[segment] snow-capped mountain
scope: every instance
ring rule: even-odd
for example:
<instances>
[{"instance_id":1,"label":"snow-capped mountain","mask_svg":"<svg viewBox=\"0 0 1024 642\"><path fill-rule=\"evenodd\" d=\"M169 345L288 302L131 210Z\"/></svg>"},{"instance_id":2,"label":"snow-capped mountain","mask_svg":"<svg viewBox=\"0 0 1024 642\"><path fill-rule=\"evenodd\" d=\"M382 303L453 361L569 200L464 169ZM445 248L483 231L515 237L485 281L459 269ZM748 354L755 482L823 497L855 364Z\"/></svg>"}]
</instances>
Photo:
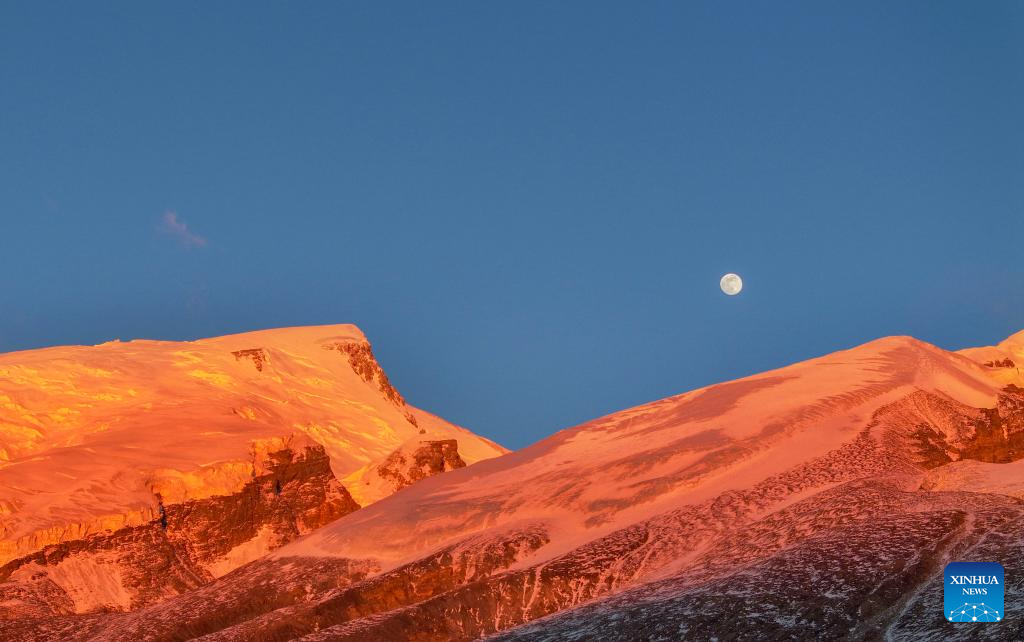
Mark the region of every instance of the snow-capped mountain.
<instances>
[{"instance_id":1,"label":"snow-capped mountain","mask_svg":"<svg viewBox=\"0 0 1024 642\"><path fill-rule=\"evenodd\" d=\"M392 453L413 441L445 442L454 454L449 468L507 452L499 446L406 403L377 362L367 339L354 325L340 325L269 330L187 342L134 341L108 343L92 347L61 347L0 355L0 577L68 612L137 608L200 585L394 490L382 485L372 493L350 492L339 480L384 464ZM447 471L447 467L415 471L421 476Z\"/></svg>"},{"instance_id":2,"label":"snow-capped mountain","mask_svg":"<svg viewBox=\"0 0 1024 642\"><path fill-rule=\"evenodd\" d=\"M514 640L904 639L1022 638L1020 585L1024 574L1024 476L1024 379L1016 364L1024 362L1024 332L992 348L949 352L909 337L892 337L736 381L718 384L613 414L558 433L525 449L389 488L388 466L359 478L394 493L285 544L267 555L194 589L127 613L69 613L31 596L39 606L6 626L10 635L85 640L471 640L486 637ZM1007 570L1007 619L982 630L942 619L942 569L947 560L999 561ZM447 462L441 451L405 444L389 462Z\"/></svg>"}]
</instances>

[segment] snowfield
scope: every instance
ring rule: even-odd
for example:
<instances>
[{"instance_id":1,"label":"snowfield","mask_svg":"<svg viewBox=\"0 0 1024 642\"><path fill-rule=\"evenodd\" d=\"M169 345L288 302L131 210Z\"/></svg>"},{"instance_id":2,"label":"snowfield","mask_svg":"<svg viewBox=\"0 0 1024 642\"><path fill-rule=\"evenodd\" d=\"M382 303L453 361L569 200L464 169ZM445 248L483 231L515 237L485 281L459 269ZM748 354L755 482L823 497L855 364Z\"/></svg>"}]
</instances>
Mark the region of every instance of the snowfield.
<instances>
[{"instance_id":1,"label":"snowfield","mask_svg":"<svg viewBox=\"0 0 1024 642\"><path fill-rule=\"evenodd\" d=\"M313 469L294 489L308 512L335 496L317 494L318 484L363 482L380 500L330 520L235 570L134 609L111 612L70 608L46 582L0 584L0 600L21 600L19 617L0 624L0 632L29 639L151 640L497 640L1024 639L1020 617L1024 537L1024 380L1016 364L1024 361L1023 332L994 347L950 352L909 337L893 337L758 375L681 394L566 429L523 450L449 469L455 460L439 438L431 447L404 438L376 451L359 434L344 434L360 455L391 462L383 468L366 467L350 456L351 470L326 482L314 456L288 465ZM1001 562L1008 581L1005 621L976 628L942 618L942 569L948 561L967 559ZM445 473L421 477L414 471L440 468Z\"/></svg>"}]
</instances>

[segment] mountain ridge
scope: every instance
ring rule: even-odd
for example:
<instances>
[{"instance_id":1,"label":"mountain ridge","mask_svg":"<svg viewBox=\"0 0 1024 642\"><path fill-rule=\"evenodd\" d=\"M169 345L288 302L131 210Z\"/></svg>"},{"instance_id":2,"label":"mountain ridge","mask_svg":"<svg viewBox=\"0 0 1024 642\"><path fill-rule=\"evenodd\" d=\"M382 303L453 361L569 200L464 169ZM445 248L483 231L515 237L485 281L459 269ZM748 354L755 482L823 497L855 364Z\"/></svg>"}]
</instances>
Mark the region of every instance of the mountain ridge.
<instances>
[{"instance_id":1,"label":"mountain ridge","mask_svg":"<svg viewBox=\"0 0 1024 642\"><path fill-rule=\"evenodd\" d=\"M0 576L19 578L27 560L72 597L73 609L131 608L198 585L262 555L296 536L360 507L339 480L389 455L413 438L446 440L460 465L506 452L501 446L406 403L379 365L365 336L356 326L346 324L265 330L185 342L140 340L0 354ZM168 564L185 563L184 582L147 588L134 577L135 586L97 582L95 569L119 570L119 577L131 577L133 560L147 556L140 548L122 545L123 552L107 553L111 540L169 542ZM207 553L201 539L219 531L216 510L235 511L235 527L248 535ZM212 524L206 534L196 529L189 540L179 542L162 531L179 532L176 505ZM294 458L317 462L272 480L266 476ZM317 515L309 520L280 513L276 504ZM395 490L381 488L367 503ZM445 471L436 468L417 472L421 476Z\"/></svg>"},{"instance_id":2,"label":"mountain ridge","mask_svg":"<svg viewBox=\"0 0 1024 642\"><path fill-rule=\"evenodd\" d=\"M992 352L984 347L951 352L911 337L887 337L806 361L629 408L558 432L526 448L423 479L312 531L206 584L128 613L37 616L9 626L8 631L66 635L73 620L83 628L68 639L347 640L597 639L750 638L751 627L771 637L815 636L877 639L893 633L966 639L970 632L918 614L932 609L943 563L978 549L1007 566L1007 577L1024 576L1023 540L1004 536L1024 526L1024 467L1024 383L1015 367L989 363ZM993 632L994 639L1016 639L1024 630L1009 624ZM391 461L408 461L417 448L405 444ZM1016 344L1004 340L997 352L1013 359ZM1024 604L1008 590L1008 611ZM796 604L794 591L818 597ZM439 452L423 456L434 463L445 459Z\"/></svg>"}]
</instances>

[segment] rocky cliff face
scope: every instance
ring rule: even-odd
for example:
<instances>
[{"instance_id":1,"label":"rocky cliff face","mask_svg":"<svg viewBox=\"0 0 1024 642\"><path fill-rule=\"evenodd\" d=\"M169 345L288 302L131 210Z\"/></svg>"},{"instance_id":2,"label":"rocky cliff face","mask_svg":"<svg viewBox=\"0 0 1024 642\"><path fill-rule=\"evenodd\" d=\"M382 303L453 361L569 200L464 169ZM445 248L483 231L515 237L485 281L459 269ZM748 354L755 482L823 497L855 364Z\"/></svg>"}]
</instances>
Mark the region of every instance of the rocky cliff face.
<instances>
[{"instance_id":1,"label":"rocky cliff face","mask_svg":"<svg viewBox=\"0 0 1024 642\"><path fill-rule=\"evenodd\" d=\"M364 485L373 486L377 494L381 497L389 495L418 481L427 477L466 466L459 454L457 440L421 440L417 439L390 454L384 461L372 468L371 473L362 480ZM365 489L360 490L366 494Z\"/></svg>"},{"instance_id":2,"label":"rocky cliff face","mask_svg":"<svg viewBox=\"0 0 1024 642\"><path fill-rule=\"evenodd\" d=\"M379 477L392 481L396 491L424 478L466 466L465 462L460 458L457 440L425 440L420 442L412 452L396 451L376 468Z\"/></svg>"},{"instance_id":3,"label":"rocky cliff face","mask_svg":"<svg viewBox=\"0 0 1024 642\"><path fill-rule=\"evenodd\" d=\"M328 458L322 446L313 444L296 451L287 447L266 454L266 459L253 468L251 480L237 493L165 505L159 495L157 517L148 523L44 547L41 551L9 562L0 568L0 604L11 604L3 598L12 594L40 596L34 602L51 605L53 613L82 613L94 611L136 609L204 584L288 542L359 508L331 471ZM7 618L19 615L0 606L0 616Z\"/></svg>"},{"instance_id":4,"label":"rocky cliff face","mask_svg":"<svg viewBox=\"0 0 1024 642\"><path fill-rule=\"evenodd\" d=\"M991 408L973 408L930 393L918 392L891 409L885 416L887 420L896 414L905 423L914 412L921 421L909 433L913 440L910 446L919 456L916 461L927 469L962 460L971 460L993 463L1008 463L1024 457L1024 389L1010 383L998 392L995 406ZM908 433L906 424L900 426L895 430Z\"/></svg>"},{"instance_id":5,"label":"rocky cliff face","mask_svg":"<svg viewBox=\"0 0 1024 642\"><path fill-rule=\"evenodd\" d=\"M382 394L395 405L404 406L405 401L401 394L396 390L377 361L373 353L372 348L368 342L354 341L326 344L324 348L330 350L335 350L347 356L350 365L355 373L368 383L375 385Z\"/></svg>"},{"instance_id":6,"label":"rocky cliff face","mask_svg":"<svg viewBox=\"0 0 1024 642\"><path fill-rule=\"evenodd\" d=\"M383 369L378 363L368 342L348 341L349 342L330 343L323 347L328 350L335 350L347 356L350 365L353 371L369 384L376 386L382 395L397 407L402 409L403 415L412 426L418 427L418 420L415 414L406 407L405 399L391 383Z\"/></svg>"},{"instance_id":7,"label":"rocky cliff face","mask_svg":"<svg viewBox=\"0 0 1024 642\"><path fill-rule=\"evenodd\" d=\"M365 505L378 501L418 481L434 475L465 467L466 463L461 456L458 441L450 439L435 439L429 438L436 435L424 435L424 438L416 438L408 441L383 459L355 472L343 480L358 502Z\"/></svg>"}]
</instances>

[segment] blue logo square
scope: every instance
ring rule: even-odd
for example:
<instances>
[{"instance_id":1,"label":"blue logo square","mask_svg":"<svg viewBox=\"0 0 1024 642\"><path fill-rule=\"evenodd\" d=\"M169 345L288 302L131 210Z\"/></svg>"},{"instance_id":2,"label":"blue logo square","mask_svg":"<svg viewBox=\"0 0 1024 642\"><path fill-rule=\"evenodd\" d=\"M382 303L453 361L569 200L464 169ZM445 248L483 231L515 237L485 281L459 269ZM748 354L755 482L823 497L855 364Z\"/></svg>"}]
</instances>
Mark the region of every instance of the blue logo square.
<instances>
[{"instance_id":1,"label":"blue logo square","mask_svg":"<svg viewBox=\"0 0 1024 642\"><path fill-rule=\"evenodd\" d=\"M953 562L946 565L944 573L944 619L953 622L1000 622L1004 617L1004 570L1001 564L993 562Z\"/></svg>"}]
</instances>

